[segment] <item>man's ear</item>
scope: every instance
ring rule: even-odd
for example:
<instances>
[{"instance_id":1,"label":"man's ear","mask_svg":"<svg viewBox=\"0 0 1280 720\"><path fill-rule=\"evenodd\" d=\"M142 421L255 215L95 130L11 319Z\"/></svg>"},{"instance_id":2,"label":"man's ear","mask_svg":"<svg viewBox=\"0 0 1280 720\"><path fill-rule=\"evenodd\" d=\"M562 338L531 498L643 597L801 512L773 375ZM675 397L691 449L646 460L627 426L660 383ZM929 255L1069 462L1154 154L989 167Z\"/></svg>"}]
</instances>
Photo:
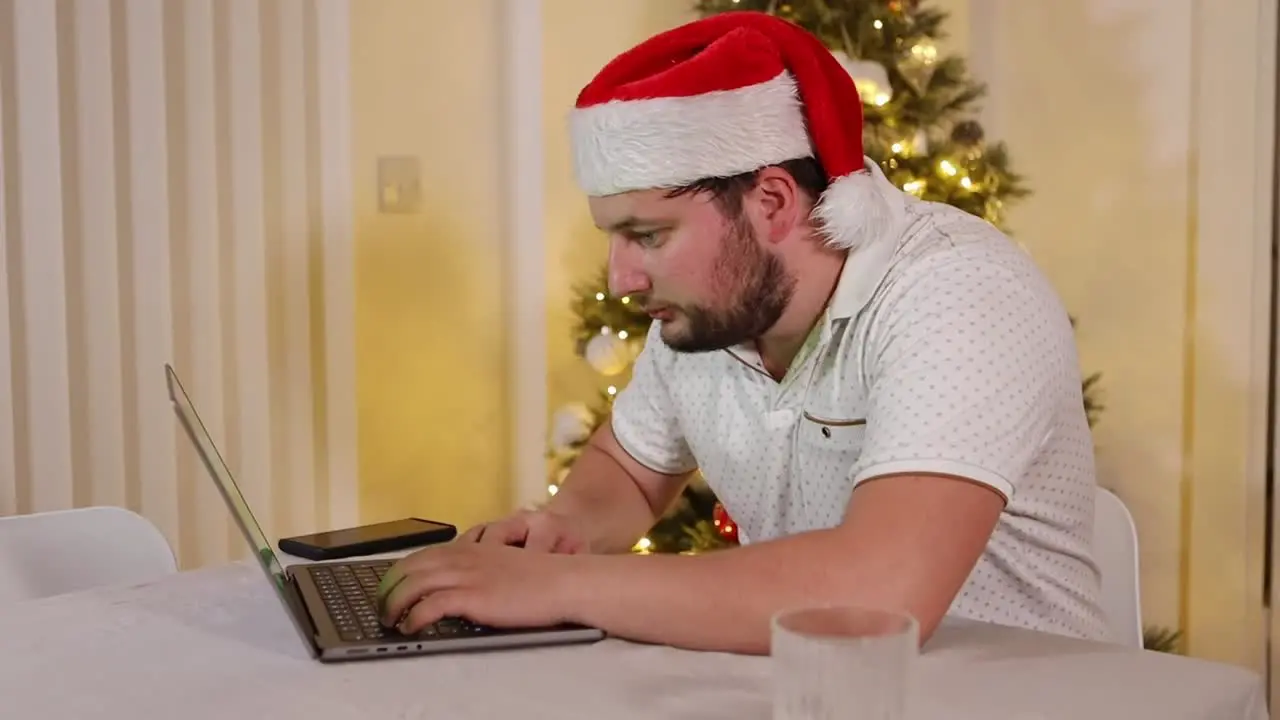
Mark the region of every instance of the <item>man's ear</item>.
<instances>
[{"instance_id":1,"label":"man's ear","mask_svg":"<svg viewBox=\"0 0 1280 720\"><path fill-rule=\"evenodd\" d=\"M755 219L765 231L762 239L769 243L774 244L781 242L791 235L797 224L805 218L807 211L804 194L790 173L778 167L767 167L758 172L756 185L752 192L754 209L758 215Z\"/></svg>"}]
</instances>

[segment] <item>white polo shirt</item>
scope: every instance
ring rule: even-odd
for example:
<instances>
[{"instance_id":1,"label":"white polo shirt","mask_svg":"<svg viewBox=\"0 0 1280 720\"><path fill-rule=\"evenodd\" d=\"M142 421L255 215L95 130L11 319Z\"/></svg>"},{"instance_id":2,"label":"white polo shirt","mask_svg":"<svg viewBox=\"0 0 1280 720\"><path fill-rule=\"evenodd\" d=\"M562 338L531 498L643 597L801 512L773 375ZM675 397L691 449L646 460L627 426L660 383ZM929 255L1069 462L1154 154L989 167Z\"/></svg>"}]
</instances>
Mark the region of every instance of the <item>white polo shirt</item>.
<instances>
[{"instance_id":1,"label":"white polo shirt","mask_svg":"<svg viewBox=\"0 0 1280 720\"><path fill-rule=\"evenodd\" d=\"M1073 330L1056 293L1028 255L991 225L951 206L921 201L898 190L868 161L895 208L894 231L850 253L827 312L781 382L770 377L752 346L694 355L674 352L663 343L654 322L629 382L615 399L612 422L620 444L643 465L667 474L699 469L736 523L743 543L839 525L854 487L865 479L891 473L946 473L986 484L1008 501L984 553L950 609L951 615L1087 638L1109 638L1099 600L1099 577L1091 552L1095 480L1092 438L1085 417Z\"/></svg>"}]
</instances>

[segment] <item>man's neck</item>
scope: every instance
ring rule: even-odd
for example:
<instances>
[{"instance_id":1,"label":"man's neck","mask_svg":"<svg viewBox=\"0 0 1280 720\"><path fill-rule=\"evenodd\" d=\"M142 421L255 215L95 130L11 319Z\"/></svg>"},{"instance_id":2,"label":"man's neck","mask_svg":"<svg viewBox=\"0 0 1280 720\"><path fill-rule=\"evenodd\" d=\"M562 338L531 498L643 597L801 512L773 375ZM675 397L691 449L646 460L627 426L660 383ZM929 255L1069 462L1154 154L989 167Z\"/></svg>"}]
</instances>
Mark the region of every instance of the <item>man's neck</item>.
<instances>
[{"instance_id":1,"label":"man's neck","mask_svg":"<svg viewBox=\"0 0 1280 720\"><path fill-rule=\"evenodd\" d=\"M784 376L816 324L820 321L837 285L846 257L844 252L824 250L814 255L803 258L804 266L796 270L797 282L795 293L776 324L756 340L756 348L768 372L777 380Z\"/></svg>"}]
</instances>

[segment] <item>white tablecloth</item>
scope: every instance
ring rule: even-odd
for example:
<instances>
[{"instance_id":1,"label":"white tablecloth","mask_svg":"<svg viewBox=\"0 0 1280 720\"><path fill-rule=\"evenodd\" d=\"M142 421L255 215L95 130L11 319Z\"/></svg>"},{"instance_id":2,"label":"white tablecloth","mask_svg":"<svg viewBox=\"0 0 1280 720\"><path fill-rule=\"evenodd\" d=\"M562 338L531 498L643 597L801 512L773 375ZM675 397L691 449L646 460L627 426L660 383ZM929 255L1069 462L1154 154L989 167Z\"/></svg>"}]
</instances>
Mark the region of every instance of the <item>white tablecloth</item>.
<instances>
[{"instance_id":1,"label":"white tablecloth","mask_svg":"<svg viewBox=\"0 0 1280 720\"><path fill-rule=\"evenodd\" d=\"M174 718L298 719L567 720L572 718L765 720L771 716L770 659L684 651L611 640L592 645L392 659L328 665L311 661L258 568L247 563L179 574L145 586L102 589L0 607L0 719L15 720ZM921 656L913 717L955 720L1011 720L1071 718L1261 720L1266 717L1262 679L1242 669L1161 654L1093 644L986 625L956 624L941 629Z\"/></svg>"}]
</instances>

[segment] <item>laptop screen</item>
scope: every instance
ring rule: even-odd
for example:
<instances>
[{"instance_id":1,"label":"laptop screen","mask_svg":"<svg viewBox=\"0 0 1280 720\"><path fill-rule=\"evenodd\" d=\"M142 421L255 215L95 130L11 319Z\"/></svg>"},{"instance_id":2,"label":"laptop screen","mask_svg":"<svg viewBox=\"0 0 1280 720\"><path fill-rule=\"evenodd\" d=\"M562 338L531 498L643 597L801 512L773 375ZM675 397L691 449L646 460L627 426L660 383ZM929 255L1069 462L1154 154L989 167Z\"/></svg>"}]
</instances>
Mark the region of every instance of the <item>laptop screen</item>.
<instances>
[{"instance_id":1,"label":"laptop screen","mask_svg":"<svg viewBox=\"0 0 1280 720\"><path fill-rule=\"evenodd\" d=\"M169 395L174 408L210 475L215 482L241 530L253 549L259 563L275 587L277 593L303 639L310 644L310 636L302 624L306 612L301 600L287 579L284 570L264 533L252 514L231 473L209 435L173 368L166 363L165 367Z\"/></svg>"}]
</instances>

